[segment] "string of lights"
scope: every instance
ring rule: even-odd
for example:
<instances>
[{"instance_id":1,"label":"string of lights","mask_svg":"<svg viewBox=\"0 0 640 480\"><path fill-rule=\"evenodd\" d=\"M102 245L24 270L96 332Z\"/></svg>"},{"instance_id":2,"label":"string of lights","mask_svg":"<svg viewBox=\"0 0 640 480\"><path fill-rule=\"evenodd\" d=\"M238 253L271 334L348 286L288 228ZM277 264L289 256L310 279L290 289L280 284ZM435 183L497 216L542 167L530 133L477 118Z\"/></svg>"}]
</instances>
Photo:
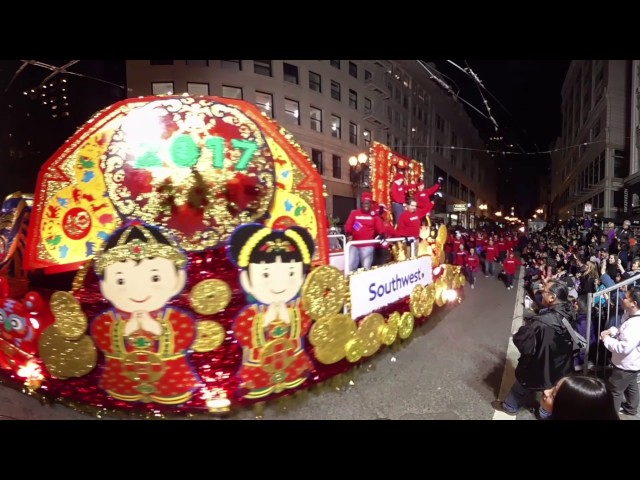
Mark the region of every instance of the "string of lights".
<instances>
[{"instance_id":1,"label":"string of lights","mask_svg":"<svg viewBox=\"0 0 640 480\"><path fill-rule=\"evenodd\" d=\"M565 147L542 151L530 152L522 151L522 152L485 149L478 148L440 145L407 145L406 148L442 149L453 150L461 150L482 152L492 154L514 155L529 156L548 154L562 151L566 151L575 148L583 147L596 144L600 144L607 143L603 140L599 141L585 142Z\"/></svg>"},{"instance_id":2,"label":"string of lights","mask_svg":"<svg viewBox=\"0 0 640 480\"><path fill-rule=\"evenodd\" d=\"M499 131L499 127L497 122L491 113L491 109L488 102L482 92L482 88L484 88L484 86L477 75L471 69L466 61L465 62L469 74L475 82L478 89L480 95L487 110L489 118L494 125L495 131L497 132Z\"/></svg>"}]
</instances>

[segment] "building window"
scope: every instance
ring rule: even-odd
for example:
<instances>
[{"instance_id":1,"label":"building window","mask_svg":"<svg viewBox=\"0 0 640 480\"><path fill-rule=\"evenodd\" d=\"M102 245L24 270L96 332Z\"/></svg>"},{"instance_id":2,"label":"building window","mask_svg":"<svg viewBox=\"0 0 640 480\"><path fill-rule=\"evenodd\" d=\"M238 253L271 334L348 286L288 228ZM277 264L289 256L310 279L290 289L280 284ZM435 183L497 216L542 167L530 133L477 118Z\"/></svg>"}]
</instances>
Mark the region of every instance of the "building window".
<instances>
[{"instance_id":1,"label":"building window","mask_svg":"<svg viewBox=\"0 0 640 480\"><path fill-rule=\"evenodd\" d=\"M174 60L150 60L150 65L154 66L167 65L172 65L174 64Z\"/></svg>"},{"instance_id":2,"label":"building window","mask_svg":"<svg viewBox=\"0 0 640 480\"><path fill-rule=\"evenodd\" d=\"M357 138L357 128L358 130L357 124L350 122L349 125L349 142L354 145L358 145Z\"/></svg>"},{"instance_id":3,"label":"building window","mask_svg":"<svg viewBox=\"0 0 640 480\"><path fill-rule=\"evenodd\" d=\"M440 131L444 133L445 129L445 126L444 121L440 115L436 113L436 128Z\"/></svg>"},{"instance_id":4,"label":"building window","mask_svg":"<svg viewBox=\"0 0 640 480\"><path fill-rule=\"evenodd\" d=\"M190 95L200 95L209 96L209 83L205 83L187 82L187 90Z\"/></svg>"},{"instance_id":5,"label":"building window","mask_svg":"<svg viewBox=\"0 0 640 480\"><path fill-rule=\"evenodd\" d=\"M256 98L255 103L258 108L270 118L274 118L273 107L273 99L271 94L263 92L256 91Z\"/></svg>"},{"instance_id":6,"label":"building window","mask_svg":"<svg viewBox=\"0 0 640 480\"><path fill-rule=\"evenodd\" d=\"M271 60L254 60L254 73L256 74L268 76L272 76L272 65Z\"/></svg>"},{"instance_id":7,"label":"building window","mask_svg":"<svg viewBox=\"0 0 640 480\"><path fill-rule=\"evenodd\" d=\"M451 132L451 145L455 147L456 145L457 147L457 135L453 132Z\"/></svg>"},{"instance_id":8,"label":"building window","mask_svg":"<svg viewBox=\"0 0 640 480\"><path fill-rule=\"evenodd\" d=\"M331 116L331 136L337 139L341 139L341 119L340 117L333 114Z\"/></svg>"},{"instance_id":9,"label":"building window","mask_svg":"<svg viewBox=\"0 0 640 480\"><path fill-rule=\"evenodd\" d=\"M222 88L222 97L241 100L243 99L243 95L242 88L233 86L227 86L223 85Z\"/></svg>"},{"instance_id":10,"label":"building window","mask_svg":"<svg viewBox=\"0 0 640 480\"><path fill-rule=\"evenodd\" d=\"M372 138L371 131L370 131L366 129L363 132L364 144L367 149L371 147Z\"/></svg>"},{"instance_id":11,"label":"building window","mask_svg":"<svg viewBox=\"0 0 640 480\"><path fill-rule=\"evenodd\" d=\"M332 157L332 173L334 178L341 179L341 167L342 163L341 158L340 156L334 154Z\"/></svg>"},{"instance_id":12,"label":"building window","mask_svg":"<svg viewBox=\"0 0 640 480\"><path fill-rule=\"evenodd\" d=\"M241 71L242 69L242 61L240 60L221 60L221 68L230 70Z\"/></svg>"},{"instance_id":13,"label":"building window","mask_svg":"<svg viewBox=\"0 0 640 480\"><path fill-rule=\"evenodd\" d=\"M349 106L352 108L357 110L357 92L356 92L353 90L349 89Z\"/></svg>"},{"instance_id":14,"label":"building window","mask_svg":"<svg viewBox=\"0 0 640 480\"><path fill-rule=\"evenodd\" d=\"M403 107L406 109L408 109L408 95L407 95L403 93Z\"/></svg>"},{"instance_id":15,"label":"building window","mask_svg":"<svg viewBox=\"0 0 640 480\"><path fill-rule=\"evenodd\" d=\"M341 100L341 88L340 83L337 82L333 80L331 80L331 97L336 100L339 101Z\"/></svg>"},{"instance_id":16,"label":"building window","mask_svg":"<svg viewBox=\"0 0 640 480\"><path fill-rule=\"evenodd\" d=\"M371 99L370 99L366 97L364 99L364 106L365 112L370 112L372 109L372 104Z\"/></svg>"},{"instance_id":17,"label":"building window","mask_svg":"<svg viewBox=\"0 0 640 480\"><path fill-rule=\"evenodd\" d=\"M356 64L350 61L349 62L349 75L355 78L359 77L358 76L358 68Z\"/></svg>"},{"instance_id":18,"label":"building window","mask_svg":"<svg viewBox=\"0 0 640 480\"><path fill-rule=\"evenodd\" d=\"M365 69L364 74L364 80L367 81L371 79L372 79L373 76L371 72Z\"/></svg>"},{"instance_id":19,"label":"building window","mask_svg":"<svg viewBox=\"0 0 640 480\"><path fill-rule=\"evenodd\" d=\"M174 91L174 82L152 82L152 95L173 95Z\"/></svg>"},{"instance_id":20,"label":"building window","mask_svg":"<svg viewBox=\"0 0 640 480\"><path fill-rule=\"evenodd\" d=\"M314 91L321 93L322 89L321 88L321 77L319 74L310 71L309 74L309 88Z\"/></svg>"},{"instance_id":21,"label":"building window","mask_svg":"<svg viewBox=\"0 0 640 480\"><path fill-rule=\"evenodd\" d=\"M312 161L314 165L315 165L318 172L322 175L323 173L323 152L319 150L313 149L312 150Z\"/></svg>"},{"instance_id":22,"label":"building window","mask_svg":"<svg viewBox=\"0 0 640 480\"><path fill-rule=\"evenodd\" d=\"M299 111L299 102L285 98L284 104L285 116L289 122L300 126Z\"/></svg>"},{"instance_id":23,"label":"building window","mask_svg":"<svg viewBox=\"0 0 640 480\"><path fill-rule=\"evenodd\" d=\"M341 67L341 61L339 60L329 60L331 66L335 68L340 69Z\"/></svg>"},{"instance_id":24,"label":"building window","mask_svg":"<svg viewBox=\"0 0 640 480\"><path fill-rule=\"evenodd\" d=\"M284 80L291 83L298 84L299 82L298 71L298 67L294 65L286 63L283 63L283 70Z\"/></svg>"},{"instance_id":25,"label":"building window","mask_svg":"<svg viewBox=\"0 0 640 480\"><path fill-rule=\"evenodd\" d=\"M321 110L312 106L310 108L310 123L311 129L317 132L322 133L322 110Z\"/></svg>"},{"instance_id":26,"label":"building window","mask_svg":"<svg viewBox=\"0 0 640 480\"><path fill-rule=\"evenodd\" d=\"M209 66L209 61L207 60L186 60L186 65L188 66L207 67Z\"/></svg>"}]
</instances>

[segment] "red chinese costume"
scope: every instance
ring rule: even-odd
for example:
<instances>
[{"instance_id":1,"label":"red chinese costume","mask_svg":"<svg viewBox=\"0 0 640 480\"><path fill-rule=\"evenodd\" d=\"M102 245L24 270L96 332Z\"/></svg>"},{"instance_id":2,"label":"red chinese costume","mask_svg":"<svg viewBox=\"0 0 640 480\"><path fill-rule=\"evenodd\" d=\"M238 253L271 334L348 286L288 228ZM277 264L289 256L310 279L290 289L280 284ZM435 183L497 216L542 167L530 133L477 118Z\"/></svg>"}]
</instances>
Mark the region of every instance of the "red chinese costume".
<instances>
[{"instance_id":1,"label":"red chinese costume","mask_svg":"<svg viewBox=\"0 0 640 480\"><path fill-rule=\"evenodd\" d=\"M96 346L104 352L105 362L100 381L100 387L107 391L116 400L154 402L165 404L180 404L189 400L198 383L198 378L189 365L187 352L196 337L196 326L194 321L188 314L172 307L168 307L148 314L162 325L162 332L160 336L144 330L138 330L126 336L124 334L125 326L131 314L113 309L99 315L92 323L92 336Z\"/></svg>"},{"instance_id":2,"label":"red chinese costume","mask_svg":"<svg viewBox=\"0 0 640 480\"><path fill-rule=\"evenodd\" d=\"M243 396L247 398L260 398L274 392L278 392L301 385L306 379L313 367L309 358L303 349L302 340L309 330L312 322L306 313L300 309L299 300L287 304L290 323L277 319L264 328L264 316L267 310L266 305L250 305L238 315L234 325L235 336L244 349L243 363L238 373L241 382L240 387L243 391Z\"/></svg>"}]
</instances>

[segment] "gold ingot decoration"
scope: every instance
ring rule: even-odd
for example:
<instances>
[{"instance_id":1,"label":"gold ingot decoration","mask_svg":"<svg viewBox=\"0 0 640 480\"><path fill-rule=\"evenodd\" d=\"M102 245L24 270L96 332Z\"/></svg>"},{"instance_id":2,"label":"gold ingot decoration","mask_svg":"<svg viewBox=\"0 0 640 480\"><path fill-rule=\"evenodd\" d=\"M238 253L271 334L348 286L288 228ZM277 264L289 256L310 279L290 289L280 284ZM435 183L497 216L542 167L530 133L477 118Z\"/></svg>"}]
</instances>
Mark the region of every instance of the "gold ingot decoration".
<instances>
[{"instance_id":1,"label":"gold ingot decoration","mask_svg":"<svg viewBox=\"0 0 640 480\"><path fill-rule=\"evenodd\" d=\"M379 338L382 343L387 346L392 345L396 341L398 334L398 324L389 322L379 327Z\"/></svg>"},{"instance_id":2,"label":"gold ingot decoration","mask_svg":"<svg viewBox=\"0 0 640 480\"><path fill-rule=\"evenodd\" d=\"M50 307L55 320L54 325L60 335L69 340L76 340L83 336L87 330L88 322L86 316L82 310L80 304L70 293L61 291L56 291L52 296L50 300Z\"/></svg>"},{"instance_id":3,"label":"gold ingot decoration","mask_svg":"<svg viewBox=\"0 0 640 480\"><path fill-rule=\"evenodd\" d=\"M435 290L436 288L435 296L435 300L436 304L440 307L445 305L446 301L444 298L444 293L448 288L444 278L440 278L435 284Z\"/></svg>"},{"instance_id":4,"label":"gold ingot decoration","mask_svg":"<svg viewBox=\"0 0 640 480\"><path fill-rule=\"evenodd\" d=\"M345 346L346 358L350 363L354 363L360 360L363 356L365 348L364 341L360 338L356 337L348 341Z\"/></svg>"},{"instance_id":5,"label":"gold ingot decoration","mask_svg":"<svg viewBox=\"0 0 640 480\"><path fill-rule=\"evenodd\" d=\"M417 253L417 257L428 256L433 256L433 249L431 245L428 240L421 240L418 245Z\"/></svg>"},{"instance_id":6,"label":"gold ingot decoration","mask_svg":"<svg viewBox=\"0 0 640 480\"><path fill-rule=\"evenodd\" d=\"M458 273L454 275L453 284L453 288L456 289L461 287L464 285L466 278L465 280L464 274L460 273Z\"/></svg>"},{"instance_id":7,"label":"gold ingot decoration","mask_svg":"<svg viewBox=\"0 0 640 480\"><path fill-rule=\"evenodd\" d=\"M355 336L363 341L363 349L362 356L369 357L379 350L381 343L379 329L385 325L384 317L378 313L368 314L360 324L356 332Z\"/></svg>"},{"instance_id":8,"label":"gold ingot decoration","mask_svg":"<svg viewBox=\"0 0 640 480\"><path fill-rule=\"evenodd\" d=\"M438 230L438 231L436 239L436 243L440 249L441 248L442 248L446 242L448 233L447 230L446 226L442 225L441 225Z\"/></svg>"},{"instance_id":9,"label":"gold ingot decoration","mask_svg":"<svg viewBox=\"0 0 640 480\"><path fill-rule=\"evenodd\" d=\"M407 260L406 246L405 246L404 242L396 242L391 246L391 250L394 260L398 262Z\"/></svg>"},{"instance_id":10,"label":"gold ingot decoration","mask_svg":"<svg viewBox=\"0 0 640 480\"><path fill-rule=\"evenodd\" d=\"M400 312L396 311L389 316L387 323L395 325L397 327L399 327L401 320L401 316Z\"/></svg>"},{"instance_id":11,"label":"gold ingot decoration","mask_svg":"<svg viewBox=\"0 0 640 480\"><path fill-rule=\"evenodd\" d=\"M226 332L222 325L216 321L208 320L200 321L196 324L197 330L197 337L192 347L195 352L209 352L219 347L223 344L226 337Z\"/></svg>"},{"instance_id":12,"label":"gold ingot decoration","mask_svg":"<svg viewBox=\"0 0 640 480\"><path fill-rule=\"evenodd\" d=\"M302 303L303 307L313 320L318 320L323 317L340 313L348 297L348 288L341 271L334 267L325 265L316 268L310 272L306 279L302 289Z\"/></svg>"},{"instance_id":13,"label":"gold ingot decoration","mask_svg":"<svg viewBox=\"0 0 640 480\"><path fill-rule=\"evenodd\" d=\"M400 325L398 330L398 334L401 339L406 339L410 336L413 331L414 327L414 316L409 312L404 312L402 315Z\"/></svg>"},{"instance_id":14,"label":"gold ingot decoration","mask_svg":"<svg viewBox=\"0 0 640 480\"><path fill-rule=\"evenodd\" d=\"M429 285L424 289L425 316L431 315L436 296L436 288L433 283Z\"/></svg>"},{"instance_id":15,"label":"gold ingot decoration","mask_svg":"<svg viewBox=\"0 0 640 480\"><path fill-rule=\"evenodd\" d=\"M312 325L309 335L309 341L314 347L314 354L317 360L323 364L333 364L343 359L346 354L346 345L348 341L352 339L356 331L356 325L349 315L336 314L328 317L323 317Z\"/></svg>"},{"instance_id":16,"label":"gold ingot decoration","mask_svg":"<svg viewBox=\"0 0 640 480\"><path fill-rule=\"evenodd\" d=\"M189 296L190 303L194 311L202 315L213 315L225 309L231 300L231 289L227 283L218 279L208 279L200 282L191 289Z\"/></svg>"},{"instance_id":17,"label":"gold ingot decoration","mask_svg":"<svg viewBox=\"0 0 640 480\"><path fill-rule=\"evenodd\" d=\"M78 340L73 341L66 338L61 334L55 326L51 326L44 331L40 337L39 342L39 355L50 374L57 378L62 379L84 376L89 373L95 368L97 360L97 351L93 342L89 336L85 335Z\"/></svg>"},{"instance_id":18,"label":"gold ingot decoration","mask_svg":"<svg viewBox=\"0 0 640 480\"><path fill-rule=\"evenodd\" d=\"M410 295L410 309L412 314L417 317L421 317L425 314L423 312L424 310L422 302L422 299L424 288L420 283L413 290Z\"/></svg>"}]
</instances>

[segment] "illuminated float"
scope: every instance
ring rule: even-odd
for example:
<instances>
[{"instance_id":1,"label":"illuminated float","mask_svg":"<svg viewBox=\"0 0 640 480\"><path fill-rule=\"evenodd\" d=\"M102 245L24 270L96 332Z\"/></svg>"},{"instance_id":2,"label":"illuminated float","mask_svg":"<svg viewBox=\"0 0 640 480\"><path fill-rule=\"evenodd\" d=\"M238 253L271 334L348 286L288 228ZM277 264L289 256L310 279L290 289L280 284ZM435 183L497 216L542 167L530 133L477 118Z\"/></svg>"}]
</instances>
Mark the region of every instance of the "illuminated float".
<instances>
[{"instance_id":1,"label":"illuminated float","mask_svg":"<svg viewBox=\"0 0 640 480\"><path fill-rule=\"evenodd\" d=\"M168 96L131 99L117 103L94 116L47 161L39 173L35 195L14 194L4 201L0 226L0 375L6 384L23 386L25 392L92 412L127 412L149 417L173 414L220 412L292 394L344 372L382 347L410 337L415 325L425 321L435 305L444 305L465 282L458 268L442 264L437 253L447 235L443 226L435 237L426 232L416 258L346 275L330 265L324 186L320 175L293 137L247 102L213 97ZM374 145L374 176L389 166L375 159L383 147Z\"/></svg>"}]
</instances>

